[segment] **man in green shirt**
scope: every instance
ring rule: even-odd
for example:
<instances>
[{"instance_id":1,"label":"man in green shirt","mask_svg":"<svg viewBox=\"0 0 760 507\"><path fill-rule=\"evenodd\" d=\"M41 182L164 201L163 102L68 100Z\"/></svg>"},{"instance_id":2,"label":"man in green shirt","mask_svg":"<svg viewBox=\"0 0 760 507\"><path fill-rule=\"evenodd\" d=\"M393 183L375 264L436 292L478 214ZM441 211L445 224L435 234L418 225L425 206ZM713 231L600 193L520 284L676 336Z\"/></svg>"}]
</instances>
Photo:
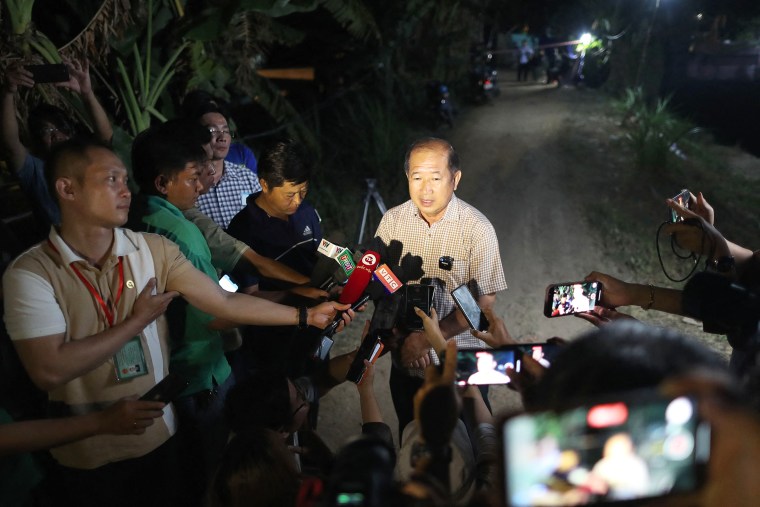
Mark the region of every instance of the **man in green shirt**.
<instances>
[{"instance_id":1,"label":"man in green shirt","mask_svg":"<svg viewBox=\"0 0 760 507\"><path fill-rule=\"evenodd\" d=\"M226 443L228 432L222 413L226 392L234 385L234 377L225 356L219 330L233 328L234 323L217 319L179 300L168 308L167 314L172 340L169 370L188 379L190 383L175 404L178 413L181 462L186 469L182 474L186 482L187 503L195 503L202 499L206 482ZM136 137L132 150L133 172L144 196L132 206L130 224L135 227L141 221L140 229L162 235L175 242L193 265L211 278L218 281L217 272L208 243L197 226L183 216L183 211L193 207L202 187L200 179L208 155L204 148L210 137L208 130L192 123L172 121L150 128Z\"/></svg>"}]
</instances>

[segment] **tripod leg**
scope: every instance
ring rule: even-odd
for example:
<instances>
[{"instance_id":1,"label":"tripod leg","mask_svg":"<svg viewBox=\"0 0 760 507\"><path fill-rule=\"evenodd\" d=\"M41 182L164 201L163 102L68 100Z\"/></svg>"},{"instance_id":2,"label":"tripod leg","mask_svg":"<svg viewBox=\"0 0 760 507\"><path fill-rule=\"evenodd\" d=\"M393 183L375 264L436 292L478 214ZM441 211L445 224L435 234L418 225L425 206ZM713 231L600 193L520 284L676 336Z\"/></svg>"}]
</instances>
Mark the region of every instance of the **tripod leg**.
<instances>
[{"instance_id":1,"label":"tripod leg","mask_svg":"<svg viewBox=\"0 0 760 507\"><path fill-rule=\"evenodd\" d=\"M365 203L361 223L358 235L357 246L361 245L363 241L366 224L368 215L370 198L372 195L368 194L365 199Z\"/></svg>"}]
</instances>

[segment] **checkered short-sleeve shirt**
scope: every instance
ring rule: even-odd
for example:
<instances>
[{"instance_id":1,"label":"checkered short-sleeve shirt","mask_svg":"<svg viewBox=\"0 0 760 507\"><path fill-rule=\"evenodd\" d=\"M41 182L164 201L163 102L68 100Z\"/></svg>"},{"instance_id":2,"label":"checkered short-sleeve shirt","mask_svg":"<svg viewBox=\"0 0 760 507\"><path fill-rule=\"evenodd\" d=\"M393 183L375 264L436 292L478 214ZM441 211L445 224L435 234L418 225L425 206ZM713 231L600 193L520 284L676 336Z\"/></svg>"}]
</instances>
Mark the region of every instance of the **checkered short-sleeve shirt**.
<instances>
[{"instance_id":1,"label":"checkered short-sleeve shirt","mask_svg":"<svg viewBox=\"0 0 760 507\"><path fill-rule=\"evenodd\" d=\"M474 207L460 200L454 194L442 219L430 226L420 215L418 209L411 200L388 211L380 222L376 235L387 247L385 262L400 264L406 276L411 276L410 283L431 282L435 287L433 305L440 318L444 318L457 308L449 292L463 284L468 284L476 298L485 294L491 294L507 289L495 230L489 220ZM460 348L473 348L486 346L483 342L473 337L468 330L454 337ZM454 258L451 271L439 268L439 260L443 255ZM409 370L419 376L423 370ZM434 362L438 363L438 357L431 351Z\"/></svg>"},{"instance_id":2,"label":"checkered short-sleeve shirt","mask_svg":"<svg viewBox=\"0 0 760 507\"><path fill-rule=\"evenodd\" d=\"M245 207L248 195L262 191L258 177L245 166L224 161L224 172L220 181L205 194L200 196L197 201L197 208L226 230L230 222L239 211Z\"/></svg>"}]
</instances>

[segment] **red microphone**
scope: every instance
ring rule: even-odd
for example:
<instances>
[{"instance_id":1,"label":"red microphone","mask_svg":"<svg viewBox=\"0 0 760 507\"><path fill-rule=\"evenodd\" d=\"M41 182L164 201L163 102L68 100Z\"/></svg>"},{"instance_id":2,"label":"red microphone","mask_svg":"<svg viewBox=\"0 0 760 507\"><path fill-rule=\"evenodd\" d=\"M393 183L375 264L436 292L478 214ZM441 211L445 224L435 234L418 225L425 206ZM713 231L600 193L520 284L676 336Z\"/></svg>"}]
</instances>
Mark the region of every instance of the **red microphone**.
<instances>
[{"instance_id":1,"label":"red microphone","mask_svg":"<svg viewBox=\"0 0 760 507\"><path fill-rule=\"evenodd\" d=\"M338 302L352 304L361 298L372 278L372 276L380 260L380 255L376 252L367 250L354 270L351 274L338 299Z\"/></svg>"}]
</instances>

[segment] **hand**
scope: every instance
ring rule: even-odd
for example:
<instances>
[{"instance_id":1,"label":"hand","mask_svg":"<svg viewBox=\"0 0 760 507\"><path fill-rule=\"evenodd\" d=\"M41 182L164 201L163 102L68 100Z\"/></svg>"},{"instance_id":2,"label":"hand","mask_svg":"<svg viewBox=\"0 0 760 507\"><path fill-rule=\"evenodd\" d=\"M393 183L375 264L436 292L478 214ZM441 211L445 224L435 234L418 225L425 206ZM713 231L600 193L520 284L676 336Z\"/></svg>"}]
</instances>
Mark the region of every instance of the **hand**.
<instances>
[{"instance_id":1,"label":"hand","mask_svg":"<svg viewBox=\"0 0 760 507\"><path fill-rule=\"evenodd\" d=\"M66 88L80 95L87 95L92 93L91 79L89 72L89 62L86 58L81 61L82 62L66 60L64 62L69 72L70 79L68 81L56 84L56 86Z\"/></svg>"},{"instance_id":2,"label":"hand","mask_svg":"<svg viewBox=\"0 0 760 507\"><path fill-rule=\"evenodd\" d=\"M429 316L418 307L414 307L414 311L417 316L421 318L423 324L424 330L423 334L431 347L437 352L442 351L445 347L446 341L440 329L438 317L435 308L431 307Z\"/></svg>"},{"instance_id":3,"label":"hand","mask_svg":"<svg viewBox=\"0 0 760 507\"><path fill-rule=\"evenodd\" d=\"M316 327L320 329L324 329L332 323L338 311L344 311L342 318L343 321L339 327L338 331L342 330L344 326L350 322L354 315L350 308L351 304L343 304L332 301L328 301L307 309L307 323L311 326Z\"/></svg>"},{"instance_id":4,"label":"hand","mask_svg":"<svg viewBox=\"0 0 760 507\"><path fill-rule=\"evenodd\" d=\"M504 321L493 312L493 308L483 308L482 310L489 322L489 327L487 331L483 332L473 329L470 330L471 334L494 348L506 345L516 344L518 342L512 338L505 325Z\"/></svg>"},{"instance_id":5,"label":"hand","mask_svg":"<svg viewBox=\"0 0 760 507\"><path fill-rule=\"evenodd\" d=\"M364 359L365 373L361 380L357 385L357 389L360 394L363 393L373 394L374 373L375 365L367 359Z\"/></svg>"},{"instance_id":6,"label":"hand","mask_svg":"<svg viewBox=\"0 0 760 507\"><path fill-rule=\"evenodd\" d=\"M619 306L625 306L638 304L639 298L637 292L637 286L620 280L608 275L594 271L584 278L586 282L600 282L603 286L602 295L600 303L607 308L615 308ZM645 302L649 300L649 288L645 286L641 286L646 289ZM642 294L641 298L645 298Z\"/></svg>"},{"instance_id":7,"label":"hand","mask_svg":"<svg viewBox=\"0 0 760 507\"><path fill-rule=\"evenodd\" d=\"M612 321L628 319L636 320L635 318L627 314L618 311L614 309L610 309L598 306L592 310L587 312L582 312L575 314L575 316L591 323L595 326L599 327Z\"/></svg>"},{"instance_id":8,"label":"hand","mask_svg":"<svg viewBox=\"0 0 760 507\"><path fill-rule=\"evenodd\" d=\"M180 295L178 291L171 291L153 295L152 292L155 288L157 283L155 277L150 279L136 300L133 309L132 318L137 318L144 328L165 312L172 299Z\"/></svg>"},{"instance_id":9,"label":"hand","mask_svg":"<svg viewBox=\"0 0 760 507\"><path fill-rule=\"evenodd\" d=\"M714 220L715 216L713 207L708 203L701 192L698 192L696 198L692 193L690 209L696 214L712 225L714 225Z\"/></svg>"},{"instance_id":10,"label":"hand","mask_svg":"<svg viewBox=\"0 0 760 507\"><path fill-rule=\"evenodd\" d=\"M401 364L408 368L414 368L425 367L430 364L430 360L428 356L430 345L424 333L419 331L415 331L408 334L401 347L400 352L400 360Z\"/></svg>"},{"instance_id":11,"label":"hand","mask_svg":"<svg viewBox=\"0 0 760 507\"><path fill-rule=\"evenodd\" d=\"M311 287L306 285L291 288L290 292L296 295L315 300L322 301L328 299L329 293L319 288Z\"/></svg>"},{"instance_id":12,"label":"hand","mask_svg":"<svg viewBox=\"0 0 760 507\"><path fill-rule=\"evenodd\" d=\"M144 401L133 399L122 399L98 414L98 434L114 434L118 435L141 434L145 432L147 427L153 424L155 419L163 415L164 402Z\"/></svg>"},{"instance_id":13,"label":"hand","mask_svg":"<svg viewBox=\"0 0 760 507\"><path fill-rule=\"evenodd\" d=\"M537 383L548 370L526 352L521 359L521 371L517 372L511 367L507 367L505 371L506 375L510 378L510 382L507 386L521 393L523 393Z\"/></svg>"},{"instance_id":14,"label":"hand","mask_svg":"<svg viewBox=\"0 0 760 507\"><path fill-rule=\"evenodd\" d=\"M7 93L16 93L19 86L33 87L35 83L33 79L33 74L22 66L20 63L12 66L7 69L6 73L4 86Z\"/></svg>"},{"instance_id":15,"label":"hand","mask_svg":"<svg viewBox=\"0 0 760 507\"><path fill-rule=\"evenodd\" d=\"M717 257L730 254L726 240L718 230L707 219L693 211L681 206L671 199L667 199L667 204L680 216L689 221L669 224L663 228L663 233L675 236L675 240L679 246L697 254L709 255Z\"/></svg>"},{"instance_id":16,"label":"hand","mask_svg":"<svg viewBox=\"0 0 760 507\"><path fill-rule=\"evenodd\" d=\"M698 493L700 501L693 504L707 507L722 507L728 505L740 507L747 507L755 505L760 494L760 484L757 480L757 475L760 471L760 422L756 415L736 401L735 385L728 379L717 379L711 374L692 374L671 380L665 382L661 389L668 395L675 396L686 394L696 395L699 405L700 414L711 426L711 442L706 484Z\"/></svg>"},{"instance_id":17,"label":"hand","mask_svg":"<svg viewBox=\"0 0 760 507\"><path fill-rule=\"evenodd\" d=\"M444 386L454 390L454 384L456 376L457 350L457 346L455 340L447 341L444 357L444 362L442 370L434 365L428 366L425 371L425 379L423 384L414 395L414 407L415 419L419 421L420 417L419 413L421 404L427 393L437 387Z\"/></svg>"}]
</instances>

